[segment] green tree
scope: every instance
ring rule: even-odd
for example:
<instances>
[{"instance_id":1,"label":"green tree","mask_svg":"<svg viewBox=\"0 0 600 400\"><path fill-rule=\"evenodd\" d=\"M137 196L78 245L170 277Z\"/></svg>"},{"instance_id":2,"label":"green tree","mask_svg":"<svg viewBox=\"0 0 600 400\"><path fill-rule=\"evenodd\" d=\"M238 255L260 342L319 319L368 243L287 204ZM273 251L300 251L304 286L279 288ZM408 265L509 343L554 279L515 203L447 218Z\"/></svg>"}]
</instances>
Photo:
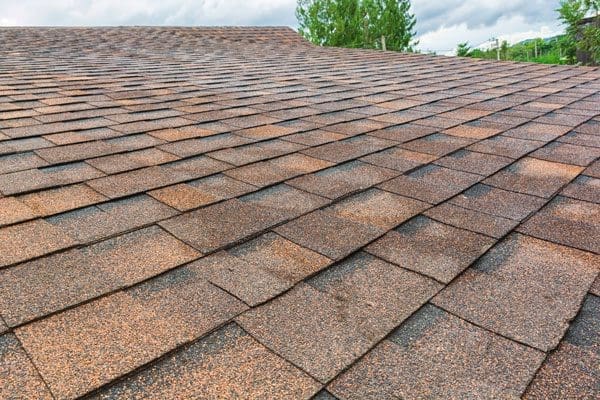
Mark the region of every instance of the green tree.
<instances>
[{"instance_id":1,"label":"green tree","mask_svg":"<svg viewBox=\"0 0 600 400\"><path fill-rule=\"evenodd\" d=\"M509 58L509 46L507 41L505 40L503 40L500 47L501 58L505 59L503 60L508 60Z\"/></svg>"},{"instance_id":2,"label":"green tree","mask_svg":"<svg viewBox=\"0 0 600 400\"><path fill-rule=\"evenodd\" d=\"M410 0L298 0L296 14L299 24L299 32L307 39L316 44L324 46L374 48L382 48L382 37L385 37L386 49L398 51L412 51L416 44L414 40L416 19L410 11Z\"/></svg>"},{"instance_id":3,"label":"green tree","mask_svg":"<svg viewBox=\"0 0 600 400\"><path fill-rule=\"evenodd\" d=\"M468 42L463 42L465 43L459 43L457 46L456 55L460 57L467 57L471 55L472 51L472 49Z\"/></svg>"},{"instance_id":4,"label":"green tree","mask_svg":"<svg viewBox=\"0 0 600 400\"><path fill-rule=\"evenodd\" d=\"M565 37L561 43L565 51L565 55L570 62L575 62L577 50L585 52L589 54L595 63L600 63L600 0L560 0L560 6L557 10L559 13L559 18L566 26L566 30ZM593 16L596 22L586 26L582 26L581 21L588 16Z\"/></svg>"}]
</instances>

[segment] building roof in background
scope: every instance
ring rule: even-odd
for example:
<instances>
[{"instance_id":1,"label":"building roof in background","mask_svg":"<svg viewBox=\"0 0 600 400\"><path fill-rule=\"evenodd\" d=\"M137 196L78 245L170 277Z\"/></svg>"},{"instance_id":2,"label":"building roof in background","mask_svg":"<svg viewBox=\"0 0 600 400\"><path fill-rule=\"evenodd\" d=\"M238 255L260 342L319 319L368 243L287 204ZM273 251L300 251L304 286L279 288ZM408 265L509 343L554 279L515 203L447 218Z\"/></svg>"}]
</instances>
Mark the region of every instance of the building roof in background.
<instances>
[{"instance_id":1,"label":"building roof in background","mask_svg":"<svg viewBox=\"0 0 600 400\"><path fill-rule=\"evenodd\" d=\"M515 63L311 46L289 28L1 28L0 38L0 398L165 398L348 399L415 398L589 398L597 394L599 353L600 149L600 69Z\"/></svg>"}]
</instances>

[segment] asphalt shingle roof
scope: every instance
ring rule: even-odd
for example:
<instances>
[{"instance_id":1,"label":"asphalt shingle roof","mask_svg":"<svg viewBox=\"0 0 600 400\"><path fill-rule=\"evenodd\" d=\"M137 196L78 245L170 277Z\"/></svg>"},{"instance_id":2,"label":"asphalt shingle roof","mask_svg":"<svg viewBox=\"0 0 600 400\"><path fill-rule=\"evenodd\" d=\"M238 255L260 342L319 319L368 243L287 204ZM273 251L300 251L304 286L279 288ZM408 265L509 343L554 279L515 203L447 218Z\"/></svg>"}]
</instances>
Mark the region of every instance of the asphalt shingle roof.
<instances>
[{"instance_id":1,"label":"asphalt shingle roof","mask_svg":"<svg viewBox=\"0 0 600 400\"><path fill-rule=\"evenodd\" d=\"M250 399L519 398L537 399L596 398L600 386L599 291L600 245L600 69L490 61L311 46L288 28L139 28L0 28L0 398L70 399L75 398L239 398Z\"/></svg>"}]
</instances>

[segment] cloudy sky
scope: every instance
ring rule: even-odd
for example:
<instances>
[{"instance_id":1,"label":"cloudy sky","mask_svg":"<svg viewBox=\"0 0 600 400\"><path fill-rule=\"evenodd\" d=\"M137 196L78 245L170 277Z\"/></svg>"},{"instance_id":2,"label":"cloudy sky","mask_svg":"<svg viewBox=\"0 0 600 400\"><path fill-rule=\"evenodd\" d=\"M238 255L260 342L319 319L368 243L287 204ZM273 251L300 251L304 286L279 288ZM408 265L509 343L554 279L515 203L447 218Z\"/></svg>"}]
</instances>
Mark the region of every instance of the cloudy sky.
<instances>
[{"instance_id":1,"label":"cloudy sky","mask_svg":"<svg viewBox=\"0 0 600 400\"><path fill-rule=\"evenodd\" d=\"M296 1L292 0L0 0L0 25L57 26L142 25L280 25L297 26L294 12ZM514 42L531 37L552 36L562 30L556 19L557 0L412 0L413 10L417 17L417 27L420 49L447 53L456 47L458 42L468 41L474 46L496 37Z\"/></svg>"}]
</instances>

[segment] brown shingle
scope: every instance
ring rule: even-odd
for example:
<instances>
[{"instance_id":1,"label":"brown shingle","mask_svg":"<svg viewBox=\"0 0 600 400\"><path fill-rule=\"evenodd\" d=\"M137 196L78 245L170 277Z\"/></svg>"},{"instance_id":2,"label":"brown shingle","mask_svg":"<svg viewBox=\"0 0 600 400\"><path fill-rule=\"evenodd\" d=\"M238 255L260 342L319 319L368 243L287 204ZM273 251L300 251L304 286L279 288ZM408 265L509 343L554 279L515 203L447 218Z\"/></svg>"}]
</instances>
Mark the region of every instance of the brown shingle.
<instances>
[{"instance_id":1,"label":"brown shingle","mask_svg":"<svg viewBox=\"0 0 600 400\"><path fill-rule=\"evenodd\" d=\"M459 149L465 147L474 142L474 139L462 138L439 133L431 135L402 144L401 147L405 149L417 152L430 154L439 156L443 156Z\"/></svg>"},{"instance_id":2,"label":"brown shingle","mask_svg":"<svg viewBox=\"0 0 600 400\"><path fill-rule=\"evenodd\" d=\"M86 247L72 250L25 263L2 272L0 282L0 312L7 323L11 326L21 324L29 320L54 312L117 289L146 279L199 257L200 254L157 227L150 227Z\"/></svg>"},{"instance_id":3,"label":"brown shingle","mask_svg":"<svg viewBox=\"0 0 600 400\"><path fill-rule=\"evenodd\" d=\"M83 243L101 239L122 232L148 224L173 216L176 211L146 195L139 195L124 199L88 207L47 218L46 221L55 226L72 237Z\"/></svg>"},{"instance_id":4,"label":"brown shingle","mask_svg":"<svg viewBox=\"0 0 600 400\"><path fill-rule=\"evenodd\" d=\"M37 213L29 207L24 203L13 197L9 197L5 198L0 198L0 226L7 225L31 219L37 216Z\"/></svg>"},{"instance_id":5,"label":"brown shingle","mask_svg":"<svg viewBox=\"0 0 600 400\"><path fill-rule=\"evenodd\" d=\"M378 346L328 387L334 395L351 400L373 400L385 398L418 398L425 396L432 398L519 398L543 359L543 353L515 343L469 323L432 306L425 306Z\"/></svg>"},{"instance_id":6,"label":"brown shingle","mask_svg":"<svg viewBox=\"0 0 600 400\"><path fill-rule=\"evenodd\" d=\"M176 346L194 339L216 327L244 309L243 305L232 297L198 277L194 272L187 269L180 269L125 292L118 292L114 294L17 329L16 334L52 391L58 398L72 398L86 393L162 355Z\"/></svg>"},{"instance_id":7,"label":"brown shingle","mask_svg":"<svg viewBox=\"0 0 600 400\"><path fill-rule=\"evenodd\" d=\"M365 189L369 187L398 175L398 172L388 169L374 166L358 161L353 161L294 179L288 182L292 186L329 198L333 199L358 190Z\"/></svg>"},{"instance_id":8,"label":"brown shingle","mask_svg":"<svg viewBox=\"0 0 600 400\"><path fill-rule=\"evenodd\" d=\"M102 176L101 172L82 162L77 163L67 164L39 169L34 169L6 174L0 176L0 192L6 195L17 194L42 189L75 183Z\"/></svg>"},{"instance_id":9,"label":"brown shingle","mask_svg":"<svg viewBox=\"0 0 600 400\"><path fill-rule=\"evenodd\" d=\"M297 219L275 229L276 232L296 243L325 255L332 259L339 259L353 252L384 233L384 229L375 226L363 224L339 217L333 211L323 211L319 210Z\"/></svg>"},{"instance_id":10,"label":"brown shingle","mask_svg":"<svg viewBox=\"0 0 600 400\"><path fill-rule=\"evenodd\" d=\"M500 217L453 205L449 202L445 202L436 207L430 209L424 212L426 216L449 225L487 235L496 238L500 238L514 228L519 222L505 218Z\"/></svg>"},{"instance_id":11,"label":"brown shingle","mask_svg":"<svg viewBox=\"0 0 600 400\"><path fill-rule=\"evenodd\" d=\"M280 220L280 216L275 216L271 214L269 209L260 207L249 202L242 202L236 199L227 201L181 215L160 223L161 226L178 238L204 252L209 252L237 241L267 228L275 224Z\"/></svg>"},{"instance_id":12,"label":"brown shingle","mask_svg":"<svg viewBox=\"0 0 600 400\"><path fill-rule=\"evenodd\" d=\"M0 335L0 394L7 399L31 399L48 400L53 398L27 355L16 338L13 334Z\"/></svg>"},{"instance_id":13,"label":"brown shingle","mask_svg":"<svg viewBox=\"0 0 600 400\"><path fill-rule=\"evenodd\" d=\"M311 280L310 285L300 284L283 296L257 309L252 310L237 318L240 324L263 343L307 371L322 382L326 382L355 360L429 298L439 288L435 283L417 275L400 269L369 256L363 255L327 270Z\"/></svg>"},{"instance_id":14,"label":"brown shingle","mask_svg":"<svg viewBox=\"0 0 600 400\"><path fill-rule=\"evenodd\" d=\"M406 196L411 197L434 204L445 200L453 196L479 181L481 176L460 171L453 170L435 165L426 165L406 175L405 174L378 186L382 189Z\"/></svg>"},{"instance_id":15,"label":"brown shingle","mask_svg":"<svg viewBox=\"0 0 600 400\"><path fill-rule=\"evenodd\" d=\"M513 162L513 160L507 157L498 156L494 155L475 152L463 149L435 161L435 164L449 168L477 174L488 176L503 168Z\"/></svg>"},{"instance_id":16,"label":"brown shingle","mask_svg":"<svg viewBox=\"0 0 600 400\"><path fill-rule=\"evenodd\" d=\"M0 267L23 261L75 245L77 243L71 237L66 235L63 231L42 220L39 219L7 227L0 228Z\"/></svg>"},{"instance_id":17,"label":"brown shingle","mask_svg":"<svg viewBox=\"0 0 600 400\"><path fill-rule=\"evenodd\" d=\"M419 213L429 207L429 205L420 201L404 197L376 189L372 189L349 197L326 209L331 211L335 215L341 218L363 224L377 227L385 229L390 229Z\"/></svg>"},{"instance_id":18,"label":"brown shingle","mask_svg":"<svg viewBox=\"0 0 600 400\"><path fill-rule=\"evenodd\" d=\"M513 235L501 242L437 296L432 300L435 304L467 320L505 336L545 351L555 347L568 327L568 321L575 316L586 292L598 273L598 256L522 235Z\"/></svg>"},{"instance_id":19,"label":"brown shingle","mask_svg":"<svg viewBox=\"0 0 600 400\"><path fill-rule=\"evenodd\" d=\"M587 398L591 399L597 397L600 374L597 367L600 362L600 338L599 334L600 314L600 301L598 297L588 296L585 301L580 312L567 333L557 350L549 356L531 384L524 398L528 400L538 399L563 398Z\"/></svg>"},{"instance_id":20,"label":"brown shingle","mask_svg":"<svg viewBox=\"0 0 600 400\"><path fill-rule=\"evenodd\" d=\"M80 184L65 186L60 188L50 189L29 194L19 197L20 200L39 215L46 216L63 212L101 202L108 198L96 192L87 186Z\"/></svg>"},{"instance_id":21,"label":"brown shingle","mask_svg":"<svg viewBox=\"0 0 600 400\"><path fill-rule=\"evenodd\" d=\"M583 201L557 196L540 211L518 228L521 232L544 239L557 242L566 245L594 252L600 253L600 227L597 222L600 217L600 205Z\"/></svg>"},{"instance_id":22,"label":"brown shingle","mask_svg":"<svg viewBox=\"0 0 600 400\"><path fill-rule=\"evenodd\" d=\"M115 398L127 398L136 399L145 397L176 398L183 396L187 398L242 398L251 400L268 399L308 399L321 387L317 382L299 369L271 352L236 325L232 324L224 327L180 352L172 355L151 367L99 393L96 398L100 399Z\"/></svg>"},{"instance_id":23,"label":"brown shingle","mask_svg":"<svg viewBox=\"0 0 600 400\"><path fill-rule=\"evenodd\" d=\"M362 157L360 160L374 165L403 172L407 171L428 163L436 159L437 156L405 150L398 147L394 147L389 149Z\"/></svg>"},{"instance_id":24,"label":"brown shingle","mask_svg":"<svg viewBox=\"0 0 600 400\"><path fill-rule=\"evenodd\" d=\"M422 216L419 216L396 229L367 247L367 251L402 267L434 278L442 282L448 283L480 256L484 253L495 243L493 239L443 224Z\"/></svg>"},{"instance_id":25,"label":"brown shingle","mask_svg":"<svg viewBox=\"0 0 600 400\"><path fill-rule=\"evenodd\" d=\"M485 183L504 189L543 197L549 197L564 185L576 177L584 169L577 166L557 163L531 158L524 158L485 180Z\"/></svg>"},{"instance_id":26,"label":"brown shingle","mask_svg":"<svg viewBox=\"0 0 600 400\"><path fill-rule=\"evenodd\" d=\"M249 184L234 179L222 174L219 174L203 178L183 184L178 184L155 190L149 192L150 195L160 201L172 207L181 211L185 211L222 200L238 196L257 189L257 188Z\"/></svg>"},{"instance_id":27,"label":"brown shingle","mask_svg":"<svg viewBox=\"0 0 600 400\"><path fill-rule=\"evenodd\" d=\"M478 184L448 201L452 204L472 210L486 213L492 215L512 219L518 221L524 220L526 217L536 211L545 204L544 200L537 197L527 195L508 191L482 184Z\"/></svg>"},{"instance_id":28,"label":"brown shingle","mask_svg":"<svg viewBox=\"0 0 600 400\"><path fill-rule=\"evenodd\" d=\"M48 165L48 163L44 160L32 152L23 152L25 153L9 154L11 155L0 156L0 174L4 174L31 169Z\"/></svg>"}]
</instances>

